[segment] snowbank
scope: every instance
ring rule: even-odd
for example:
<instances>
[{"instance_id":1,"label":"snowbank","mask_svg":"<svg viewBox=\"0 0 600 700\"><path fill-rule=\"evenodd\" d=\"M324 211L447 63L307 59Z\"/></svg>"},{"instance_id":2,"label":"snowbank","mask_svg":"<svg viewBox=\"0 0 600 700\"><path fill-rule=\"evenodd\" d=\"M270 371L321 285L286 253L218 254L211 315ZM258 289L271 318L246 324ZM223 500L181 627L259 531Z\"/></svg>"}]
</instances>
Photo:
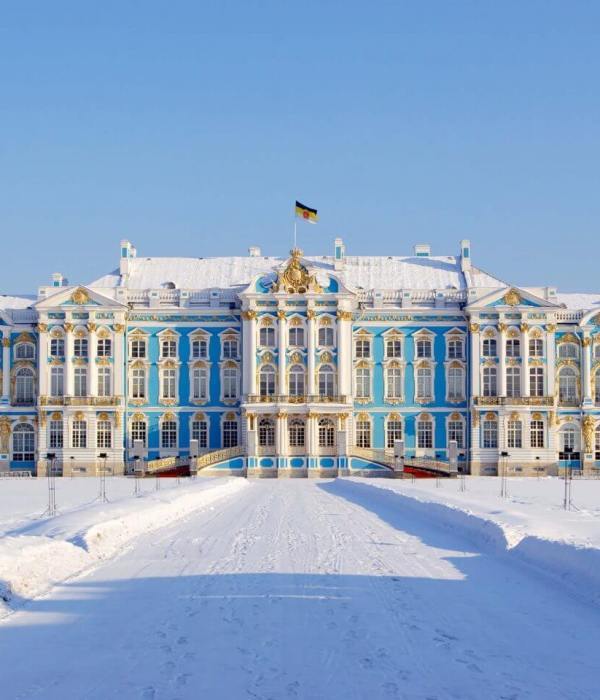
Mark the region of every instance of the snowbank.
<instances>
[{"instance_id":1,"label":"snowbank","mask_svg":"<svg viewBox=\"0 0 600 700\"><path fill-rule=\"evenodd\" d=\"M458 492L458 481L445 482L441 488L436 488L433 480L424 483L405 481L365 481L357 479L345 479L342 488L382 490L397 501L399 507L412 510L416 516L434 519L442 526L458 530L477 545L501 551L557 579L581 596L600 603L600 517L597 511L565 511L559 509L561 482L557 479L540 481L534 480L509 480L509 492L524 491L520 498L502 499L498 496L499 480L483 476L481 487L473 477L468 480L466 492ZM586 497L600 496L600 482L586 482ZM546 498L533 495L536 489L542 492ZM551 492L556 505L546 499Z\"/></svg>"},{"instance_id":2,"label":"snowbank","mask_svg":"<svg viewBox=\"0 0 600 700\"><path fill-rule=\"evenodd\" d=\"M83 510L76 510L54 518L30 523L10 532L0 542L0 617L9 613L22 602L45 593L55 584L80 573L101 561L116 555L136 538L170 524L201 508L207 507L250 486L246 480L232 478L207 482L198 481L181 488L147 494L142 498L131 497L114 503L92 505Z\"/></svg>"}]
</instances>

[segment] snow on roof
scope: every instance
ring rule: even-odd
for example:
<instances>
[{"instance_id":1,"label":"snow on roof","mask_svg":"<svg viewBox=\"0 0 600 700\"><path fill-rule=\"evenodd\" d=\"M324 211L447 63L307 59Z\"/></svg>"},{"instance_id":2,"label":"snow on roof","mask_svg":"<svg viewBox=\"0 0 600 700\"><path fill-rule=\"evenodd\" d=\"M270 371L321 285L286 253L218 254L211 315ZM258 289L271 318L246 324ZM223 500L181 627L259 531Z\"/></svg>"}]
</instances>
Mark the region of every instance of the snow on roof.
<instances>
[{"instance_id":1,"label":"snow on roof","mask_svg":"<svg viewBox=\"0 0 600 700\"><path fill-rule=\"evenodd\" d=\"M334 258L330 256L302 258L311 266L323 268L338 276L349 288L376 289L465 289L467 285L482 287L503 287L505 283L476 268L472 268L466 279L460 268L460 259L451 256L443 257L346 256L343 270L334 272ZM159 289L172 282L176 288L193 289L230 288L247 286L255 276L269 273L286 262L287 258L245 256L240 257L190 258L134 258L129 261L129 274L126 280L120 277L118 271L114 271L92 282L89 286L95 288L110 288L124 285L131 289Z\"/></svg>"},{"instance_id":2,"label":"snow on roof","mask_svg":"<svg viewBox=\"0 0 600 700\"><path fill-rule=\"evenodd\" d=\"M600 294L582 293L559 293L557 296L557 300L559 304L564 304L567 309L576 310L592 310L596 308L600 309Z\"/></svg>"},{"instance_id":3,"label":"snow on roof","mask_svg":"<svg viewBox=\"0 0 600 700\"><path fill-rule=\"evenodd\" d=\"M31 307L35 300L35 296L20 296L0 295L0 309L6 310L19 309L25 309Z\"/></svg>"}]
</instances>

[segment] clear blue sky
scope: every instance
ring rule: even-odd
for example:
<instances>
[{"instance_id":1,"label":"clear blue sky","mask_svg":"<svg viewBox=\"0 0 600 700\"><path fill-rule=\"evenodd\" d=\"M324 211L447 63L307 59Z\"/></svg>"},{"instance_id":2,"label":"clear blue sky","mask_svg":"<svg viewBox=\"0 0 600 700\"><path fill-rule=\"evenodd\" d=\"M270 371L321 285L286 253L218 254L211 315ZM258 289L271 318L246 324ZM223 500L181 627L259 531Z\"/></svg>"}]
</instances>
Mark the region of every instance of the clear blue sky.
<instances>
[{"instance_id":1,"label":"clear blue sky","mask_svg":"<svg viewBox=\"0 0 600 700\"><path fill-rule=\"evenodd\" d=\"M0 169L1 293L32 292L58 270L75 282L86 282L117 266L119 239L132 239L140 255L204 256L243 253L254 243L270 254L285 254L290 246L294 198L319 209L321 225L302 227L300 243L309 254L331 253L335 236L343 236L350 254L410 254L414 242L430 242L434 254L456 254L461 237L473 240L473 262L516 284L553 284L564 290L600 291L600 3L576 1L428 2L312 2L203 0L194 2L17 0L3 3L0 15Z\"/></svg>"}]
</instances>

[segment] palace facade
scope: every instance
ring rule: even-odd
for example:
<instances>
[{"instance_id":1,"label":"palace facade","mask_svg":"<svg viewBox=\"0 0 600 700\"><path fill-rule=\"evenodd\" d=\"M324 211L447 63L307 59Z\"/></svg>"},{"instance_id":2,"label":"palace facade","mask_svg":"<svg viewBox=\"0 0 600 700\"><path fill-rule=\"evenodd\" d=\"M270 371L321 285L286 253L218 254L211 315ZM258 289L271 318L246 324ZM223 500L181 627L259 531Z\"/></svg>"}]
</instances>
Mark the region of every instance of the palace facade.
<instances>
[{"instance_id":1,"label":"palace facade","mask_svg":"<svg viewBox=\"0 0 600 700\"><path fill-rule=\"evenodd\" d=\"M0 428L0 468L45 473L50 453L63 474L93 474L104 464L119 474L132 459L134 443L148 461L171 456L220 452L224 471L287 475L336 474L378 468L378 456L392 453L401 440L406 456L448 460L449 444L456 441L459 463L472 474L497 474L500 465L512 473L554 473L566 465L589 472L600 465L600 294L560 294L554 287L515 287L473 266L469 241L462 240L457 256L433 256L428 245L416 245L413 256L349 256L341 239L336 239L331 256L307 257L295 248L287 259L265 256L255 247L244 257L202 258L139 258L131 242L121 241L119 268L89 284L72 286L59 273L32 298L0 297L1 367Z\"/></svg>"}]
</instances>

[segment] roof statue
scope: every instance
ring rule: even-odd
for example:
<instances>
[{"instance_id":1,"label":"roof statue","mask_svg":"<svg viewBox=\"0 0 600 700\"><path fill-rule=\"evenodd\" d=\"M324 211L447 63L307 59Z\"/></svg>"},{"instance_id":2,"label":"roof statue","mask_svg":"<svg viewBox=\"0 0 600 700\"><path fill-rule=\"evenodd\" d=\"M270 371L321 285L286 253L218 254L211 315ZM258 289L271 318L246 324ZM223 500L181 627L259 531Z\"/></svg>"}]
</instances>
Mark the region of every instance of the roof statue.
<instances>
[{"instance_id":1,"label":"roof statue","mask_svg":"<svg viewBox=\"0 0 600 700\"><path fill-rule=\"evenodd\" d=\"M287 265L283 271L279 273L276 281L273 287L273 292L283 292L301 294L308 292L312 292L319 293L323 291L321 286L317 283L315 275L311 275L301 261L303 251L298 248L294 248L290 252L291 257Z\"/></svg>"}]
</instances>

